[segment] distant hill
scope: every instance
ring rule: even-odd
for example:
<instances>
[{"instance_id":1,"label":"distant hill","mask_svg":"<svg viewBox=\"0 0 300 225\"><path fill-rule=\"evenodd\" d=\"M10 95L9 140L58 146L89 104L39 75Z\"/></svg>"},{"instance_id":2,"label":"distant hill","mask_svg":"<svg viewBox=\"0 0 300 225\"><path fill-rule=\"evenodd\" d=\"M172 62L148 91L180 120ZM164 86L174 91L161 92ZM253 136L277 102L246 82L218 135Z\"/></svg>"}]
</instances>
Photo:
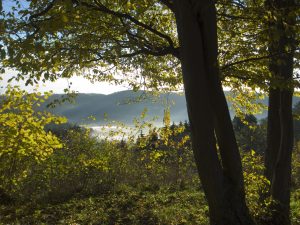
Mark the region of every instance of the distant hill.
<instances>
[{"instance_id":1,"label":"distant hill","mask_svg":"<svg viewBox=\"0 0 300 225\"><path fill-rule=\"evenodd\" d=\"M184 95L175 93L163 94L159 96L150 96L149 93L143 92L123 91L121 92L117 92L109 95L97 94L79 94L75 99L75 103L73 104L66 102L61 105L56 106L54 109L48 109L53 113L67 117L70 122L80 124L92 124L96 125L103 124L104 122L105 115L107 115L109 120L114 120L123 122L127 124L132 124L134 118L139 117L146 107L147 109L147 119L157 117L156 123L161 125L165 107L167 102L170 102L171 119L175 122L183 121L187 120L187 113ZM55 94L46 102L47 104L55 99L58 99L62 96ZM93 116L96 120L95 122L87 118Z\"/></svg>"},{"instance_id":2,"label":"distant hill","mask_svg":"<svg viewBox=\"0 0 300 225\"><path fill-rule=\"evenodd\" d=\"M109 95L97 94L78 94L75 100L75 104L65 103L56 107L50 111L56 114L66 116L69 120L69 122L80 124L100 125L105 123L104 118L107 113L109 120L115 120L123 122L126 124L132 124L133 119L139 116L144 109L147 108L147 118L159 117L156 121L157 124L161 124L165 107L167 102L171 103L170 109L171 115L171 120L177 123L180 121L188 120L185 98L183 94L174 93L162 94L156 97L148 97L149 93L143 92L124 91L118 92ZM266 112L255 116L259 119L266 118ZM53 95L48 102L61 97L61 95ZM90 116L96 117L96 121L88 120ZM298 102L300 98L294 96L294 103ZM267 105L268 99L264 99L262 102ZM141 101L137 101L138 99L142 99ZM233 112L231 111L231 115L233 116Z\"/></svg>"}]
</instances>

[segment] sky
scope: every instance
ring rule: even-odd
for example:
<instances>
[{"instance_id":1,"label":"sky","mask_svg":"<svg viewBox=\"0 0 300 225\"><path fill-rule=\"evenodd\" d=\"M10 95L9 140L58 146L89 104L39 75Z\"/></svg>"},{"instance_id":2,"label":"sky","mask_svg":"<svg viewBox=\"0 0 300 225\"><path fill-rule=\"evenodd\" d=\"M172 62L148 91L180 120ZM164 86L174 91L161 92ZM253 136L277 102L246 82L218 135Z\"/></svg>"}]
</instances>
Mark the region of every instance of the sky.
<instances>
[{"instance_id":1,"label":"sky","mask_svg":"<svg viewBox=\"0 0 300 225\"><path fill-rule=\"evenodd\" d=\"M51 82L49 81L45 83L41 82L37 85L39 86L38 90L42 92L48 91L52 90L55 93L64 93L64 89L67 88L70 83L72 82L71 89L80 93L94 93L109 94L120 91L124 90L128 90L128 87L119 85L120 86L110 84L106 82L96 82L93 84L85 78L78 76L69 79L63 78L58 79L56 82ZM0 83L0 94L4 92L7 85L7 81L13 76L17 74L17 72L12 70L7 70L5 74L0 74L3 79ZM23 89L27 91L31 92L37 87L33 86L25 86L25 81L16 81L9 83L12 85L18 85ZM4 0L3 3L4 10L8 9L15 4L10 0ZM22 4L26 4L26 1L21 1Z\"/></svg>"},{"instance_id":2,"label":"sky","mask_svg":"<svg viewBox=\"0 0 300 225\"><path fill-rule=\"evenodd\" d=\"M93 84L85 78L78 76L69 79L61 78L54 82L47 81L46 83L40 82L38 85L38 91L43 92L48 91L52 91L58 94L64 93L64 89L67 88L70 83L72 82L71 89L80 93L94 93L109 94L120 91L128 90L128 87L119 85L110 84L106 82L96 82ZM17 74L17 72L12 70L7 70L5 74L0 74L3 79L0 83L0 93L3 93L8 83L7 82L10 78ZM31 93L37 86L25 86L25 81L12 81L10 84L14 86L16 85L25 90Z\"/></svg>"}]
</instances>

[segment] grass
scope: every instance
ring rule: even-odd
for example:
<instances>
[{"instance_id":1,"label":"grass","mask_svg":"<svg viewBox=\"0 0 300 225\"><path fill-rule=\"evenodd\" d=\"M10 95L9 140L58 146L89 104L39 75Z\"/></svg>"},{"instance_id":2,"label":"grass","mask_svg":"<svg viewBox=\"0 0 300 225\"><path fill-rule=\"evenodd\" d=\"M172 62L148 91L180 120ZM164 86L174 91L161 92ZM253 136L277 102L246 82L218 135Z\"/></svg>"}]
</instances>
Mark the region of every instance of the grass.
<instances>
[{"instance_id":1,"label":"grass","mask_svg":"<svg viewBox=\"0 0 300 225\"><path fill-rule=\"evenodd\" d=\"M33 205L29 203L17 206L13 205L8 207L0 206L0 225L16 225L37 224L41 225L45 224L84 225L140 225L157 225L155 224L168 225L199 224L200 225L208 224L208 208L205 202L203 193L196 190L191 190L175 191L166 189L155 191L137 191L131 188L126 187L120 191L99 196L90 197L86 198L78 196L66 202L58 204L45 204Z\"/></svg>"}]
</instances>

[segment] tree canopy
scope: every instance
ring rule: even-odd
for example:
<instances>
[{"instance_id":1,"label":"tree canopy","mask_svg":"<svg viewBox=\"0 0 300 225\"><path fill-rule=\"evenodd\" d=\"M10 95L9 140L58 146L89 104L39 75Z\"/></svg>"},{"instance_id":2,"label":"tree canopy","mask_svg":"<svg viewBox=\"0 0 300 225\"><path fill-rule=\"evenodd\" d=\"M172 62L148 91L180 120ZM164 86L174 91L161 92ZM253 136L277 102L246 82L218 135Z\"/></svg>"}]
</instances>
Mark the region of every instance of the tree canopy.
<instances>
[{"instance_id":1,"label":"tree canopy","mask_svg":"<svg viewBox=\"0 0 300 225\"><path fill-rule=\"evenodd\" d=\"M116 83L127 82L134 88L146 87L155 89L169 87L178 89L182 81L180 67L180 47L178 41L173 5L172 1L164 0L138 1L120 0L116 1L72 0L60 1L56 0L48 1L36 1L26 2L14 0L16 10L12 11L8 9L3 12L1 26L2 57L4 66L17 68L21 75L29 75L28 84L40 79L45 80L54 80L60 77L69 77L73 75L83 74L93 80L111 81ZM265 7L264 1L238 1L218 0L217 5L219 50L219 59L222 77L225 85L235 89L247 86L266 90L269 84L270 76L266 62L270 56L267 43L270 30L266 27L270 18L276 20L281 19ZM291 16L299 14L299 7L294 7L291 11ZM299 22L290 28L299 30ZM277 39L280 35L275 30L272 35ZM295 68L299 67L299 60L295 60ZM299 58L299 47L294 57ZM295 84L298 85L297 74L295 74ZM299 43L299 31L296 38ZM291 26L287 22L286 26Z\"/></svg>"}]
</instances>

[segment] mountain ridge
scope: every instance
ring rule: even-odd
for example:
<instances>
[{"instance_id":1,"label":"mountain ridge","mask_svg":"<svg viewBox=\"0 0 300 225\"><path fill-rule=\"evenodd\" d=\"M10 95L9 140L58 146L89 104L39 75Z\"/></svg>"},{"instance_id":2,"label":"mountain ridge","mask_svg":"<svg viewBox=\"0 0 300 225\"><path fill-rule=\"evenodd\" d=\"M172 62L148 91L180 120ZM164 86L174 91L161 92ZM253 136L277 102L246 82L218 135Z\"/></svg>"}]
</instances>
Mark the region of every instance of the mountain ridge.
<instances>
[{"instance_id":1,"label":"mountain ridge","mask_svg":"<svg viewBox=\"0 0 300 225\"><path fill-rule=\"evenodd\" d=\"M106 115L108 115L108 119L122 122L126 124L132 124L135 117L139 117L146 107L147 109L147 115L146 119L150 119L154 117L158 117L154 124L162 124L163 116L167 105L170 105L171 121L177 123L182 121L188 120L185 97L184 97L183 93L166 93L155 96L151 96L149 92L140 91L136 92L126 90L106 95L105 94L79 93L75 99L75 104L67 103L58 106L53 109L47 109L51 112L55 114L67 117L70 123L90 125L102 125L106 123ZM44 104L48 104L56 98L64 96L60 94L55 94ZM266 111L261 114L255 116L259 119L266 118ZM294 97L294 104L300 101L300 97ZM266 97L265 99L261 101L263 104L267 104L268 100ZM95 117L96 121L88 120L90 116ZM234 112L230 109L230 113L233 118ZM229 92L224 93L229 95Z\"/></svg>"}]
</instances>

